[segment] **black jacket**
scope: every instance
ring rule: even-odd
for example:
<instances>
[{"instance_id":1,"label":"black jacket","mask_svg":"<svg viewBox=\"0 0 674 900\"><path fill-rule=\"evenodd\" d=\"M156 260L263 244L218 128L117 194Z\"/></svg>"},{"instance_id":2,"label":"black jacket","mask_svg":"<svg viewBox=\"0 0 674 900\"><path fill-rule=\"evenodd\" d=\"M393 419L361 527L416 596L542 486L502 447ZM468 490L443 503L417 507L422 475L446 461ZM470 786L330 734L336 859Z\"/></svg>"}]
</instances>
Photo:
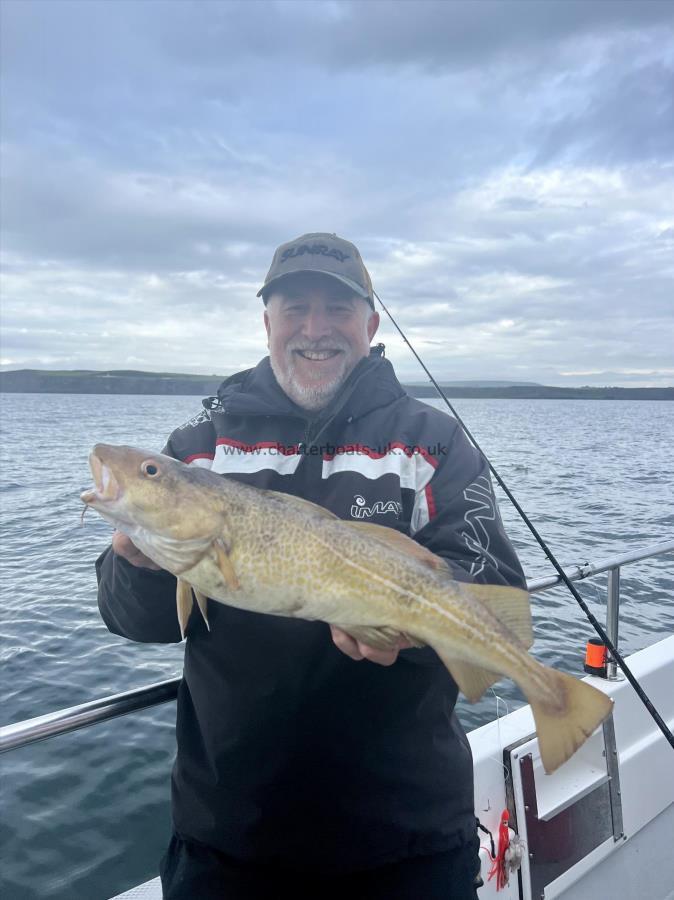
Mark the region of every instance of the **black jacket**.
<instances>
[{"instance_id":1,"label":"black jacket","mask_svg":"<svg viewBox=\"0 0 674 900\"><path fill-rule=\"evenodd\" d=\"M174 827L182 837L205 843L237 858L328 870L348 870L453 848L474 834L472 762L468 741L454 713L457 687L431 648L402 651L392 667L350 660L333 645L327 624L250 613L213 602L209 603L210 634L197 612L189 620L177 715L178 750L172 781ZM374 353L356 366L337 399L313 420L281 391L266 358L254 369L229 378L198 416L172 433L164 452L195 465L203 465L248 483L305 497L326 507L344 519L357 518L400 529L447 559L459 579L524 586L522 569L504 533L484 459L471 446L454 419L406 395L387 360ZM180 641L175 609L175 579L167 573L134 568L109 550L97 561L100 613L111 631L137 641Z\"/></svg>"}]
</instances>

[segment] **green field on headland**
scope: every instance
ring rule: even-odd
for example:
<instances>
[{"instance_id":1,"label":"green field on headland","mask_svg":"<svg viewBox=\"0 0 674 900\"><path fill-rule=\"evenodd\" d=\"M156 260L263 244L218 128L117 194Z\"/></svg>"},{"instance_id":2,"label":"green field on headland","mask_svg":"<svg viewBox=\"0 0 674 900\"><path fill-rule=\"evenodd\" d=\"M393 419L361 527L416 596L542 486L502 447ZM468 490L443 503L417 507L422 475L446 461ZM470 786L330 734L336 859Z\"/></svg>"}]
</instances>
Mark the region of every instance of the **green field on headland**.
<instances>
[{"instance_id":1,"label":"green field on headland","mask_svg":"<svg viewBox=\"0 0 674 900\"><path fill-rule=\"evenodd\" d=\"M210 376L175 373L160 373L129 370L92 371L86 370L47 370L23 369L0 372L0 392L23 393L143 394L160 395L186 395L205 396L214 395L225 376L215 375ZM565 387L547 386L534 383L472 382L439 382L444 391L454 398L533 399L674 400L674 387L633 388L613 387ZM432 398L437 396L432 384L406 384L410 393L419 398Z\"/></svg>"}]
</instances>

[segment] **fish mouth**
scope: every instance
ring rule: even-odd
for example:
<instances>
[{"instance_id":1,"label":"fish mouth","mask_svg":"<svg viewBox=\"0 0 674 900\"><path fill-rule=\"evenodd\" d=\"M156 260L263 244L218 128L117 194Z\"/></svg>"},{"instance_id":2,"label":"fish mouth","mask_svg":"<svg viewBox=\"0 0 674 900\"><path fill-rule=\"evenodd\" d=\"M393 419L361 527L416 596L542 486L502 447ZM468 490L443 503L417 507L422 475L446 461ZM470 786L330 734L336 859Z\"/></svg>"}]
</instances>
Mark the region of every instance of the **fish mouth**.
<instances>
[{"instance_id":1,"label":"fish mouth","mask_svg":"<svg viewBox=\"0 0 674 900\"><path fill-rule=\"evenodd\" d=\"M102 462L95 452L89 454L89 464L95 483L95 487L85 491L79 496L84 503L89 504L104 502L111 502L117 500L121 493L120 485L109 467Z\"/></svg>"}]
</instances>

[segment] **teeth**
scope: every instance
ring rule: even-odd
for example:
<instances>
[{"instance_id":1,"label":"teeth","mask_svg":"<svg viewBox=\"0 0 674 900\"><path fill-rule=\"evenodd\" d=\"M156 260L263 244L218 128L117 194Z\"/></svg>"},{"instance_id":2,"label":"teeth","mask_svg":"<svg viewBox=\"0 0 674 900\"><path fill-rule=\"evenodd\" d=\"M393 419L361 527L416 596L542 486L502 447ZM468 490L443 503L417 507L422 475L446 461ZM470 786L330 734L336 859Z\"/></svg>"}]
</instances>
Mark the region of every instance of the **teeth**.
<instances>
[{"instance_id":1,"label":"teeth","mask_svg":"<svg viewBox=\"0 0 674 900\"><path fill-rule=\"evenodd\" d=\"M316 351L302 350L301 353L304 357L310 360L325 360L331 357L337 353L337 350Z\"/></svg>"}]
</instances>

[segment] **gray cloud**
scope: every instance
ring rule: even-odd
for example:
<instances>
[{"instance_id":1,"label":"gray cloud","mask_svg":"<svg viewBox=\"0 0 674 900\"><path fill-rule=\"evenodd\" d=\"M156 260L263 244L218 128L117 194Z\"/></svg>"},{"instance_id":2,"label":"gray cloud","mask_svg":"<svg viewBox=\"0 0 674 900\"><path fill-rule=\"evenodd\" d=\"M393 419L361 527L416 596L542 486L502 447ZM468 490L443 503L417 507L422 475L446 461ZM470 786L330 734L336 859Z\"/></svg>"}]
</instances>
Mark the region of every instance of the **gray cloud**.
<instances>
[{"instance_id":1,"label":"gray cloud","mask_svg":"<svg viewBox=\"0 0 674 900\"><path fill-rule=\"evenodd\" d=\"M358 241L379 290L444 378L496 377L583 383L607 374L625 382L672 382L668 341L672 323L674 12L670 3L572 2L165 3L9 2L2 6L2 216L4 261L2 358L5 365L108 368L114 365L224 373L254 362L265 350L264 336L249 323L262 312L254 296L276 243L308 230L335 230ZM418 377L391 328L385 336L404 377Z\"/></svg>"},{"instance_id":2,"label":"gray cloud","mask_svg":"<svg viewBox=\"0 0 674 900\"><path fill-rule=\"evenodd\" d=\"M626 161L671 158L674 151L674 69L671 64L652 61L646 64L621 73L607 61L595 78L602 85L594 89L580 108L566 113L551 124L532 163L532 168L544 165L563 154L578 159L602 160L603 164L610 165Z\"/></svg>"},{"instance_id":3,"label":"gray cloud","mask_svg":"<svg viewBox=\"0 0 674 900\"><path fill-rule=\"evenodd\" d=\"M415 65L432 70L478 68L496 58L521 61L523 57L545 59L567 42L586 38L645 31L674 25L674 15L668 0L653 0L639 4L626 0L548 0L543 4L519 0L482 0L479 4L469 1L419 0L413 3L378 0L308 4L300 0L278 3L227 2L223 3L179 2L127 3L123 15L105 0L79 0L46 4L11 1L13 29L9 41L31 34L36 24L60 41L39 43L38 48L66 65L73 60L70 49L77 48L76 62L90 61L95 74L113 65L120 52L131 50L131 74L141 56L152 64L161 55L176 68L198 66L221 72L240 59L290 59L296 63L309 62L333 68Z\"/></svg>"}]
</instances>

